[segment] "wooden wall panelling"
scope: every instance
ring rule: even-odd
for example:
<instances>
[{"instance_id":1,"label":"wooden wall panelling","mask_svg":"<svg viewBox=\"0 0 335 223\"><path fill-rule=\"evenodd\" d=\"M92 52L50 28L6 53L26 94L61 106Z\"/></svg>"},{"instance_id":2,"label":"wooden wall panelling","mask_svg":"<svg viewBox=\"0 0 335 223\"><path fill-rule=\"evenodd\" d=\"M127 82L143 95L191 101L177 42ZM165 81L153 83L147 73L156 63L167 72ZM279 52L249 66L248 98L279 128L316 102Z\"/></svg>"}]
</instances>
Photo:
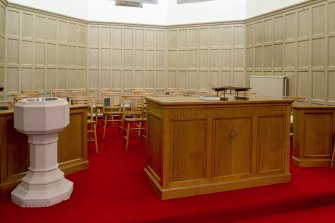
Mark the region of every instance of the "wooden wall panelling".
<instances>
[{"instance_id":1,"label":"wooden wall panelling","mask_svg":"<svg viewBox=\"0 0 335 223\"><path fill-rule=\"evenodd\" d=\"M187 89L187 83L186 74L187 66L187 29L181 28L183 29L178 29L177 34L177 59L176 57L177 62L176 85L175 87L181 89Z\"/></svg>"},{"instance_id":2,"label":"wooden wall panelling","mask_svg":"<svg viewBox=\"0 0 335 223\"><path fill-rule=\"evenodd\" d=\"M130 92L132 88L141 88L154 89L158 84L161 89L165 89L165 68L166 64L165 60L165 30L157 29L154 27L117 25L115 24L95 24L89 26L89 48L88 52L89 62L89 75L91 87L99 88L100 87L110 87L121 90L125 92Z\"/></svg>"},{"instance_id":3,"label":"wooden wall panelling","mask_svg":"<svg viewBox=\"0 0 335 223\"><path fill-rule=\"evenodd\" d=\"M221 40L222 36L221 34L222 30L220 26L214 26L209 28L209 62L208 66L209 66L208 86L209 84L208 89L209 89L214 86L214 87L221 86L220 82L221 82L220 78L221 60Z\"/></svg>"},{"instance_id":4,"label":"wooden wall panelling","mask_svg":"<svg viewBox=\"0 0 335 223\"><path fill-rule=\"evenodd\" d=\"M168 54L168 62L167 81L167 88L175 88L176 86L176 78L177 58L177 30L168 30L167 34L168 34L167 40Z\"/></svg>"},{"instance_id":5,"label":"wooden wall panelling","mask_svg":"<svg viewBox=\"0 0 335 223\"><path fill-rule=\"evenodd\" d=\"M245 71L245 26L243 25L237 25L232 27L233 31L233 70L234 68L233 77L234 77L232 85L235 86L246 86Z\"/></svg>"},{"instance_id":6,"label":"wooden wall panelling","mask_svg":"<svg viewBox=\"0 0 335 223\"><path fill-rule=\"evenodd\" d=\"M98 26L93 25L88 27L88 76L88 80L87 87L90 88L98 88L99 82L98 77L99 79L99 68L100 66L99 61L100 57L99 56L100 38L99 33L100 27Z\"/></svg>"},{"instance_id":7,"label":"wooden wall panelling","mask_svg":"<svg viewBox=\"0 0 335 223\"><path fill-rule=\"evenodd\" d=\"M0 46L4 45L6 65L1 66L1 52L0 56L0 73L4 74L3 80L7 94L23 89L35 88L45 92L50 87L111 87L126 90L135 87L155 88L161 90L167 87L176 87L194 90L208 89L213 85L247 85L249 76L253 74L260 75L278 75L285 74L290 77L289 90L290 94L304 94L315 103L333 103L335 97L330 85L334 73L335 17L334 9L335 5L334 0L309 2L237 23L232 22L174 26L163 28L153 26L105 23L90 23L89 27L85 22L54 14L12 5L7 7L2 4L0 15L5 14L7 33L0 35Z\"/></svg>"},{"instance_id":8,"label":"wooden wall panelling","mask_svg":"<svg viewBox=\"0 0 335 223\"><path fill-rule=\"evenodd\" d=\"M221 80L220 85L223 86L228 86L233 85L234 78L233 73L233 65L234 61L233 54L233 46L232 48L233 42L233 34L232 27L228 25L225 25L221 27L221 62L220 66L221 70Z\"/></svg>"},{"instance_id":9,"label":"wooden wall panelling","mask_svg":"<svg viewBox=\"0 0 335 223\"><path fill-rule=\"evenodd\" d=\"M5 66L6 60L5 53L6 37L5 39L6 31L6 6L1 0L0 5L0 86L4 87L5 85ZM0 92L0 100L3 99L4 96L2 92Z\"/></svg>"},{"instance_id":10,"label":"wooden wall panelling","mask_svg":"<svg viewBox=\"0 0 335 223\"><path fill-rule=\"evenodd\" d=\"M287 75L289 79L289 95L296 95L309 97L311 103L322 104L333 104L334 100L334 94L329 83L334 80L333 75L334 66L335 24L335 15L334 11L335 7L335 0L327 1L314 1L284 10L266 14L246 21L246 66L247 78L251 75Z\"/></svg>"},{"instance_id":11,"label":"wooden wall panelling","mask_svg":"<svg viewBox=\"0 0 335 223\"><path fill-rule=\"evenodd\" d=\"M165 88L166 78L167 57L166 56L166 30L164 29L157 29L156 32L156 47L155 66L156 72L154 78L154 83L155 89L157 94Z\"/></svg>"},{"instance_id":12,"label":"wooden wall panelling","mask_svg":"<svg viewBox=\"0 0 335 223\"><path fill-rule=\"evenodd\" d=\"M133 60L134 62L133 53L133 29L131 28L123 28L123 36L122 40L123 44L123 90L127 92L130 92L133 87L134 83L133 78L134 71L133 70Z\"/></svg>"},{"instance_id":13,"label":"wooden wall panelling","mask_svg":"<svg viewBox=\"0 0 335 223\"><path fill-rule=\"evenodd\" d=\"M327 19L328 27L327 26L328 32L328 87L328 93L327 91L328 99L328 104L333 105L335 105L335 88L333 87L335 82L335 1L329 1L327 7L328 10L327 15L328 15Z\"/></svg>"},{"instance_id":14,"label":"wooden wall panelling","mask_svg":"<svg viewBox=\"0 0 335 223\"><path fill-rule=\"evenodd\" d=\"M312 66L311 79L312 85L310 91L310 95L313 103L324 104L327 100L327 80L328 80L327 62L328 52L327 54L328 45L326 32L327 34L327 13L326 4L317 4L311 7L312 17L312 52Z\"/></svg>"},{"instance_id":15,"label":"wooden wall panelling","mask_svg":"<svg viewBox=\"0 0 335 223\"><path fill-rule=\"evenodd\" d=\"M254 44L254 24L252 23L248 24L246 24L246 48L245 52L246 56L246 60L245 64L246 70L246 85L248 86L250 85L249 81L250 77L250 75L253 75L254 66L255 62L255 58L254 51L255 53Z\"/></svg>"},{"instance_id":16,"label":"wooden wall panelling","mask_svg":"<svg viewBox=\"0 0 335 223\"><path fill-rule=\"evenodd\" d=\"M198 28L194 27L191 27L187 29L187 69L188 67L187 76L187 86L190 91L197 91L198 86L197 82L198 62L199 58L198 57L198 43L199 39L198 32Z\"/></svg>"},{"instance_id":17,"label":"wooden wall panelling","mask_svg":"<svg viewBox=\"0 0 335 223\"><path fill-rule=\"evenodd\" d=\"M82 87L86 87L86 49L87 45L86 36L86 23L74 19L32 9L12 5L7 7L6 24L7 29L6 38L6 61L5 66L6 70L5 75L5 90L9 100L12 92L16 92L26 89L38 89L41 95L46 95L51 88Z\"/></svg>"},{"instance_id":18,"label":"wooden wall panelling","mask_svg":"<svg viewBox=\"0 0 335 223\"><path fill-rule=\"evenodd\" d=\"M145 57L145 41L144 43L145 37L145 29L143 29L135 28L134 33L134 82L134 88L142 88L144 84L143 80L144 78L144 71L146 58Z\"/></svg>"},{"instance_id":19,"label":"wooden wall panelling","mask_svg":"<svg viewBox=\"0 0 335 223\"><path fill-rule=\"evenodd\" d=\"M199 30L199 43L198 50L199 48L198 55L198 90L201 91L205 91L209 89L210 89L209 82L209 59L210 39L210 35L209 31L210 31L209 27L200 27Z\"/></svg>"},{"instance_id":20,"label":"wooden wall panelling","mask_svg":"<svg viewBox=\"0 0 335 223\"><path fill-rule=\"evenodd\" d=\"M159 45L161 50L162 48L162 39L158 40L157 37L157 29L153 28L149 28L145 29L145 59L145 68L144 73L141 78L142 80L142 85L139 85L143 88L150 89L155 89L155 85L156 67L157 62L156 53Z\"/></svg>"},{"instance_id":21,"label":"wooden wall panelling","mask_svg":"<svg viewBox=\"0 0 335 223\"><path fill-rule=\"evenodd\" d=\"M205 91L215 86L230 85L241 86L245 86L246 82L245 75L245 28L244 24L209 24L205 26L199 25L173 27L168 30L168 78L172 79L168 82L170 87L184 88L193 91Z\"/></svg>"}]
</instances>

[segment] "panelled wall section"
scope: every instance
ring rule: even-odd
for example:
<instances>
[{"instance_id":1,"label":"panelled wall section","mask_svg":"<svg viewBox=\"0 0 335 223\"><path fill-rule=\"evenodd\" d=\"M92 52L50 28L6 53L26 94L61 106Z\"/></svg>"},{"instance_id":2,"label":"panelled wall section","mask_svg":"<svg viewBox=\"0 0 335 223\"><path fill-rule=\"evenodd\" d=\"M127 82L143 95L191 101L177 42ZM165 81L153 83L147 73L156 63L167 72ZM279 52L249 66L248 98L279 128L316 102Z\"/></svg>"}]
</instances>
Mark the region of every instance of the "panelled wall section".
<instances>
[{"instance_id":1,"label":"panelled wall section","mask_svg":"<svg viewBox=\"0 0 335 223\"><path fill-rule=\"evenodd\" d=\"M298 96L305 96L314 104L324 104L335 105L335 0L327 1L313 1L309 3L302 4L297 7L268 14L262 17L258 17L247 21L246 26L246 76L254 75L287 75L289 80L289 95Z\"/></svg>"},{"instance_id":2,"label":"panelled wall section","mask_svg":"<svg viewBox=\"0 0 335 223\"><path fill-rule=\"evenodd\" d=\"M38 89L41 95L46 94L49 89L60 88L73 88L86 87L87 83L87 63L87 24L79 20L45 13L25 8L8 6L6 10L7 15L6 38L6 75L4 75L4 81L8 98L14 92L27 89Z\"/></svg>"},{"instance_id":3,"label":"panelled wall section","mask_svg":"<svg viewBox=\"0 0 335 223\"><path fill-rule=\"evenodd\" d=\"M167 82L166 84L168 88L178 88L187 89L193 91L205 91L215 87L231 85L236 86L245 86L245 67L244 63L245 59L245 42L244 38L245 34L244 24L232 23L227 24L221 23L213 23L213 24L194 26L181 26L168 28L167 35L168 62L167 71Z\"/></svg>"},{"instance_id":4,"label":"panelled wall section","mask_svg":"<svg viewBox=\"0 0 335 223\"><path fill-rule=\"evenodd\" d=\"M6 15L6 7L5 2L0 1L0 86L5 86L5 79L4 81L5 73L5 33ZM3 97L2 92L0 92L0 99Z\"/></svg>"},{"instance_id":5,"label":"panelled wall section","mask_svg":"<svg viewBox=\"0 0 335 223\"><path fill-rule=\"evenodd\" d=\"M140 26L132 26L112 24L97 24L88 25L88 65L89 69L88 74L88 88L103 88L108 87L125 92L129 92L134 88L141 88L161 90L165 88L166 50L166 39L165 41L166 32L165 28Z\"/></svg>"},{"instance_id":6,"label":"panelled wall section","mask_svg":"<svg viewBox=\"0 0 335 223\"><path fill-rule=\"evenodd\" d=\"M27 89L38 89L44 96L51 88L93 88L110 87L128 92L133 88L146 88L161 92L166 88L178 88L196 91L201 91L222 85L249 86L249 75L287 75L289 80L289 95L305 96L313 103L335 105L335 0L318 0L310 1L243 21L171 26L158 26L123 24L84 21L17 5L0 0L0 85L4 85L6 94L4 98L10 98L11 93Z\"/></svg>"}]
</instances>

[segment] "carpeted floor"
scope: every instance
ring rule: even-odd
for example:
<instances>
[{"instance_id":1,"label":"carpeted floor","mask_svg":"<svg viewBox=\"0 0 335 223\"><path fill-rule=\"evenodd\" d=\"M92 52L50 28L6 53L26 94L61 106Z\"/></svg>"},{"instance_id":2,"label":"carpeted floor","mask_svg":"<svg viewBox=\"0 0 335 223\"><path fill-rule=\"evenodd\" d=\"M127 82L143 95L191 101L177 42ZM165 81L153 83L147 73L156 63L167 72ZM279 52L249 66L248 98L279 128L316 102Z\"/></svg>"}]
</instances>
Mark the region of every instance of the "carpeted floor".
<instances>
[{"instance_id":1,"label":"carpeted floor","mask_svg":"<svg viewBox=\"0 0 335 223\"><path fill-rule=\"evenodd\" d=\"M106 139L102 141L101 124L99 122L99 139L100 153L96 156L93 144L89 146L89 154L90 168L86 170L65 177L74 182L74 190L69 200L47 208L21 208L11 202L9 193L2 194L0 198L0 222L32 222L36 223L43 222L135 222L239 222L243 223L262 222L332 222L335 217L335 169L327 168L298 168L291 165L292 181L288 183L219 193L161 201L147 181L143 171L146 157L145 146L138 140L131 141L128 152L124 151L121 137L116 129L108 129Z\"/></svg>"}]
</instances>

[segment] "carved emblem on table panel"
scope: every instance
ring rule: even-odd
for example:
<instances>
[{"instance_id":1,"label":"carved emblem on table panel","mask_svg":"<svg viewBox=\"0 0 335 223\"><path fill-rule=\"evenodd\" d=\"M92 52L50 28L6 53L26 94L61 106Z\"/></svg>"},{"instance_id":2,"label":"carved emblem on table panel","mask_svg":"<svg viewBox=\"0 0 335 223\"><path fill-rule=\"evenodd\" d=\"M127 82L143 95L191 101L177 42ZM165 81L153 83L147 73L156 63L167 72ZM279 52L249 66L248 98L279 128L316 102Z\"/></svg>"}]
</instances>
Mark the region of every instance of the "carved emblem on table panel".
<instances>
[{"instance_id":1,"label":"carved emblem on table panel","mask_svg":"<svg viewBox=\"0 0 335 223\"><path fill-rule=\"evenodd\" d=\"M232 128L228 136L228 141L231 145L232 144L236 141L235 140L237 137L238 136L234 129Z\"/></svg>"},{"instance_id":2,"label":"carved emblem on table panel","mask_svg":"<svg viewBox=\"0 0 335 223\"><path fill-rule=\"evenodd\" d=\"M254 107L222 108L208 108L194 109L190 109L171 111L170 116L171 119L184 119L205 118L211 118L227 116L258 116L278 114L284 114L288 112L289 107L283 106L269 106L267 107Z\"/></svg>"}]
</instances>

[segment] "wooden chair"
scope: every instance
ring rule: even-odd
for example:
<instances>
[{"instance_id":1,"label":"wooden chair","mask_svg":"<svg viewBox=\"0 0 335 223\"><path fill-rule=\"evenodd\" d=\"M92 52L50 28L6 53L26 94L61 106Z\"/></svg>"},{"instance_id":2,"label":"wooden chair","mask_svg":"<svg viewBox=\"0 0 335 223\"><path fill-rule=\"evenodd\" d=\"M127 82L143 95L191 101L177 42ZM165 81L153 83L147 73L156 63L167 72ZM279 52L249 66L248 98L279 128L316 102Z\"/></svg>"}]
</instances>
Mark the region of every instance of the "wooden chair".
<instances>
[{"instance_id":1,"label":"wooden chair","mask_svg":"<svg viewBox=\"0 0 335 223\"><path fill-rule=\"evenodd\" d=\"M125 150L127 151L128 149L129 138L141 138L143 141L143 138L147 137L145 136L146 126L146 119L144 109L144 97L142 96L138 96L134 95L128 96L123 95L121 100L122 114L122 127L124 131Z\"/></svg>"},{"instance_id":2,"label":"wooden chair","mask_svg":"<svg viewBox=\"0 0 335 223\"><path fill-rule=\"evenodd\" d=\"M217 96L217 92L216 92L212 90L199 90L198 93L199 96Z\"/></svg>"},{"instance_id":3,"label":"wooden chair","mask_svg":"<svg viewBox=\"0 0 335 223\"><path fill-rule=\"evenodd\" d=\"M78 88L76 89L70 89L69 91L69 95L70 97L81 96L87 96L87 90L84 88Z\"/></svg>"},{"instance_id":4,"label":"wooden chair","mask_svg":"<svg viewBox=\"0 0 335 223\"><path fill-rule=\"evenodd\" d=\"M38 90L22 90L22 92L21 90L22 94L27 95L31 95L33 97L38 97L39 95L39 94Z\"/></svg>"},{"instance_id":5,"label":"wooden chair","mask_svg":"<svg viewBox=\"0 0 335 223\"><path fill-rule=\"evenodd\" d=\"M281 98L286 99L293 100L292 106L293 105L303 105L307 104L307 97L301 96L284 96ZM290 136L293 136L293 109L291 110L290 119Z\"/></svg>"},{"instance_id":6,"label":"wooden chair","mask_svg":"<svg viewBox=\"0 0 335 223\"><path fill-rule=\"evenodd\" d=\"M97 124L94 118L94 114L93 110L94 104L93 105L94 99L94 97L90 96L78 96L74 97L71 97L71 104L76 105L80 104L87 105L88 105L88 109L87 118L88 116L87 125L87 138L88 142L95 142L95 147L97 155L99 150L98 148L97 131L96 132L97 127L96 126Z\"/></svg>"},{"instance_id":7,"label":"wooden chair","mask_svg":"<svg viewBox=\"0 0 335 223\"><path fill-rule=\"evenodd\" d=\"M32 95L20 94L16 94L18 95L14 95L13 94L14 104L20 100L22 99L29 98L33 98L37 96Z\"/></svg>"},{"instance_id":8,"label":"wooden chair","mask_svg":"<svg viewBox=\"0 0 335 223\"><path fill-rule=\"evenodd\" d=\"M50 92L50 96L52 97L56 97L68 99L69 95L69 90L67 89L51 89Z\"/></svg>"},{"instance_id":9,"label":"wooden chair","mask_svg":"<svg viewBox=\"0 0 335 223\"><path fill-rule=\"evenodd\" d=\"M167 96L186 96L188 95L188 91L183 89L177 89L169 88L164 90L164 94Z\"/></svg>"},{"instance_id":10,"label":"wooden chair","mask_svg":"<svg viewBox=\"0 0 335 223\"><path fill-rule=\"evenodd\" d=\"M303 105L307 104L307 97L303 96L284 96L281 98L286 99L293 100L293 105Z\"/></svg>"},{"instance_id":11,"label":"wooden chair","mask_svg":"<svg viewBox=\"0 0 335 223\"><path fill-rule=\"evenodd\" d=\"M103 139L105 138L106 128L109 122L110 124L111 122L113 129L114 127L114 123L117 122L121 123L122 121L122 117L121 98L121 94L117 92L106 92L102 94L102 99L103 103L102 112L104 125L103 126Z\"/></svg>"},{"instance_id":12,"label":"wooden chair","mask_svg":"<svg viewBox=\"0 0 335 223\"><path fill-rule=\"evenodd\" d=\"M0 111L5 110L10 110L12 107L13 103L9 101L0 101Z\"/></svg>"}]
</instances>

